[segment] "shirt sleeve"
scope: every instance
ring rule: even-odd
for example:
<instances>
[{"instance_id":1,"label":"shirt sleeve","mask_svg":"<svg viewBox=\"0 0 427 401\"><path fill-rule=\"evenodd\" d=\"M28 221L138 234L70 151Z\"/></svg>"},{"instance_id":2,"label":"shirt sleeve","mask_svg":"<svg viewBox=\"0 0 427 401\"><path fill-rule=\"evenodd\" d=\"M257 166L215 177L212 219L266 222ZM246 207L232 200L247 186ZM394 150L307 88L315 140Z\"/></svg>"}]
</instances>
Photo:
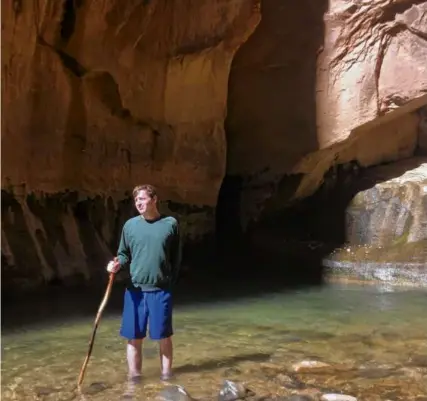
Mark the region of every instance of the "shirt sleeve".
<instances>
[{"instance_id":1,"label":"shirt sleeve","mask_svg":"<svg viewBox=\"0 0 427 401\"><path fill-rule=\"evenodd\" d=\"M171 257L172 279L173 283L176 283L178 279L181 265L182 257L182 242L180 229L178 221L174 228L174 233L171 248Z\"/></svg>"},{"instance_id":2,"label":"shirt sleeve","mask_svg":"<svg viewBox=\"0 0 427 401\"><path fill-rule=\"evenodd\" d=\"M126 225L122 228L122 232L119 246L117 254L118 259L120 264L120 268L122 269L128 266L131 261L131 256L126 234Z\"/></svg>"}]
</instances>

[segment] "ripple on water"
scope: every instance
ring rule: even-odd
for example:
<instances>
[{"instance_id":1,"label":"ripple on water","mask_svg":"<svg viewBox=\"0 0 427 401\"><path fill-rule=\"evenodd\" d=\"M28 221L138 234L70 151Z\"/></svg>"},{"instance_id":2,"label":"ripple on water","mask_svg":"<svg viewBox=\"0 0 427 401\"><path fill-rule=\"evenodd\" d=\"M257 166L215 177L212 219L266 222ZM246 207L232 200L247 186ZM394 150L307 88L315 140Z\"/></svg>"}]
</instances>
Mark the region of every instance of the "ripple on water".
<instances>
[{"instance_id":1,"label":"ripple on water","mask_svg":"<svg viewBox=\"0 0 427 401\"><path fill-rule=\"evenodd\" d=\"M331 286L319 290L284 294L277 293L247 300L190 307L177 307L175 319L175 366L176 382L182 385L197 399L216 397L225 378L243 382L259 397L268 399L289 396L294 393L314 397L322 392L351 394L364 401L391 399L409 401L426 395L427 371L425 308L426 293L421 291L396 292L383 294L372 288ZM70 400L76 397L76 380L87 351L88 342L92 329L92 320L80 320L61 325L54 325L3 335L2 400ZM125 389L126 368L125 343L118 335L120 316L111 316L102 320L84 382L84 391L91 400L117 400ZM152 399L164 387L159 381L158 353L157 344L148 340L144 352L144 382L136 390L135 398ZM330 370L294 372L291 366L304 360L316 360L331 366Z\"/></svg>"}]
</instances>

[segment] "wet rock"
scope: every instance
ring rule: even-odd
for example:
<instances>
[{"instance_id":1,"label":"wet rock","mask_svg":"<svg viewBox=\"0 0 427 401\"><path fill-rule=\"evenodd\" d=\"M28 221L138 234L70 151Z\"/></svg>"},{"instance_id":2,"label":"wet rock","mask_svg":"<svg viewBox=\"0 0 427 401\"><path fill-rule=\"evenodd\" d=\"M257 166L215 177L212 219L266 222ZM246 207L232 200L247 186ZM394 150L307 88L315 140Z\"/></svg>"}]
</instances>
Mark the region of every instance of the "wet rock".
<instances>
[{"instance_id":1,"label":"wet rock","mask_svg":"<svg viewBox=\"0 0 427 401\"><path fill-rule=\"evenodd\" d=\"M322 401L357 401L357 398L354 397L349 395L333 393L329 393L331 394L323 394L320 399Z\"/></svg>"},{"instance_id":2,"label":"wet rock","mask_svg":"<svg viewBox=\"0 0 427 401\"><path fill-rule=\"evenodd\" d=\"M317 401L319 400L322 393L331 393L335 391L327 391L323 390L323 391L319 388L313 387L311 388L307 388L303 390L298 392L298 395L303 396L311 397L311 399L313 399Z\"/></svg>"},{"instance_id":3,"label":"wet rock","mask_svg":"<svg viewBox=\"0 0 427 401\"><path fill-rule=\"evenodd\" d=\"M89 387L86 389L85 393L88 394L93 395L101 392L109 388L110 386L107 384L103 382L93 382L95 383L91 383Z\"/></svg>"},{"instance_id":4,"label":"wet rock","mask_svg":"<svg viewBox=\"0 0 427 401\"><path fill-rule=\"evenodd\" d=\"M282 368L282 366L278 364L271 362L264 362L260 364L261 369L266 370L281 370Z\"/></svg>"},{"instance_id":5,"label":"wet rock","mask_svg":"<svg viewBox=\"0 0 427 401\"><path fill-rule=\"evenodd\" d=\"M282 386L288 389L301 389L305 388L305 384L297 379L288 375L282 374L278 374L275 380L275 381L279 383Z\"/></svg>"},{"instance_id":6,"label":"wet rock","mask_svg":"<svg viewBox=\"0 0 427 401\"><path fill-rule=\"evenodd\" d=\"M314 401L314 398L310 397L312 396L304 395L291 395L291 396L286 398L285 400L288 401Z\"/></svg>"},{"instance_id":7,"label":"wet rock","mask_svg":"<svg viewBox=\"0 0 427 401\"><path fill-rule=\"evenodd\" d=\"M388 246L397 241L404 243L413 242L427 239L425 224L427 220L427 211L425 207L425 200L426 194L424 187L427 180L427 158L413 158L386 165L379 166L371 169L370 172L377 182L374 186L358 193L354 198L348 208L347 238L350 244L367 244L375 246Z\"/></svg>"},{"instance_id":8,"label":"wet rock","mask_svg":"<svg viewBox=\"0 0 427 401\"><path fill-rule=\"evenodd\" d=\"M293 372L294 371L299 373L314 372L329 372L333 369L331 365L317 360L305 360L292 365Z\"/></svg>"},{"instance_id":9,"label":"wet rock","mask_svg":"<svg viewBox=\"0 0 427 401\"><path fill-rule=\"evenodd\" d=\"M57 389L50 387L37 387L35 392L36 392L37 397L42 397L47 396L58 391Z\"/></svg>"},{"instance_id":10,"label":"wet rock","mask_svg":"<svg viewBox=\"0 0 427 401\"><path fill-rule=\"evenodd\" d=\"M229 376L241 374L243 372L237 367L230 367L226 369L225 369L223 373L224 378L225 377L229 377Z\"/></svg>"},{"instance_id":11,"label":"wet rock","mask_svg":"<svg viewBox=\"0 0 427 401\"><path fill-rule=\"evenodd\" d=\"M408 367L404 367L399 370L399 373L419 382L423 381L427 383L426 376L421 370L425 370L426 369L415 367L412 368Z\"/></svg>"},{"instance_id":12,"label":"wet rock","mask_svg":"<svg viewBox=\"0 0 427 401\"><path fill-rule=\"evenodd\" d=\"M396 374L397 370L393 368L370 368L366 369L360 369L358 373L359 377L370 379L377 379L389 377Z\"/></svg>"},{"instance_id":13,"label":"wet rock","mask_svg":"<svg viewBox=\"0 0 427 401\"><path fill-rule=\"evenodd\" d=\"M172 386L168 386L164 389L156 396L156 400L161 401L192 401L194 400L191 396L185 389L183 386L177 385L170 385Z\"/></svg>"},{"instance_id":14,"label":"wet rock","mask_svg":"<svg viewBox=\"0 0 427 401\"><path fill-rule=\"evenodd\" d=\"M410 358L410 360L409 364L412 366L427 368L427 354L425 355L415 355Z\"/></svg>"},{"instance_id":15,"label":"wet rock","mask_svg":"<svg viewBox=\"0 0 427 401\"><path fill-rule=\"evenodd\" d=\"M271 394L266 394L262 395L258 395L250 396L245 399L248 401L270 401L271 399Z\"/></svg>"},{"instance_id":16,"label":"wet rock","mask_svg":"<svg viewBox=\"0 0 427 401\"><path fill-rule=\"evenodd\" d=\"M248 390L242 383L230 381L231 380L225 380L221 389L218 395L218 401L232 401L243 398L247 395Z\"/></svg>"}]
</instances>

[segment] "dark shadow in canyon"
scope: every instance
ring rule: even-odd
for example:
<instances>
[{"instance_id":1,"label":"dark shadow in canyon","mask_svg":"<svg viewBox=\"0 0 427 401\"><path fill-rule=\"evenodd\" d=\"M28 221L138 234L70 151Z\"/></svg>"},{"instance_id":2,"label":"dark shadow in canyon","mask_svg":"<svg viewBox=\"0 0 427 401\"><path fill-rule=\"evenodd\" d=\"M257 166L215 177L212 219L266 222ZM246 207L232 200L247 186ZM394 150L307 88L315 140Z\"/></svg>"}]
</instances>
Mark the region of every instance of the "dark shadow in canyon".
<instances>
[{"instance_id":1,"label":"dark shadow in canyon","mask_svg":"<svg viewBox=\"0 0 427 401\"><path fill-rule=\"evenodd\" d=\"M265 251L255 252L251 236L258 225L250 224L251 216L258 214L257 208L271 192L275 181L305 155L318 149L316 118L316 86L317 58L324 41L324 25L323 16L329 4L326 0L317 1L305 0L291 4L278 0L263 0L261 4L262 19L258 27L246 43L241 46L233 60L229 80L228 110L225 124L227 144L227 172L219 193L216 218L216 243L221 267L230 275L253 274L271 267L268 275L275 275L284 269L288 272L285 281L299 283L321 282L318 268L311 267L317 260L300 259L297 251L292 256L278 259L275 251L271 252ZM302 176L284 177L283 183L288 189L290 198L297 187ZM283 220L285 230L290 231L293 238L298 239L299 229L291 221ZM261 222L261 229L267 227Z\"/></svg>"},{"instance_id":2,"label":"dark shadow in canyon","mask_svg":"<svg viewBox=\"0 0 427 401\"><path fill-rule=\"evenodd\" d=\"M92 323L105 293L108 274L102 270L102 276L95 282L88 284L77 284L67 288L61 285L41 288L36 292L25 294L18 294L5 296L2 293L2 314L1 318L2 330L5 334L15 331L29 330L33 328L51 324L71 322L76 319L92 319ZM213 270L204 270L181 278L175 289L175 303L177 307L186 305L217 304L224 302L238 302L245 299L280 292L291 292L296 290L295 284L286 284L287 279L278 272L273 276L268 275L256 276L249 275L241 276L239 280L228 280ZM116 280L103 316L104 317L121 315L123 302L123 292L125 288L125 282ZM28 303L28 297L31 297L31 308Z\"/></svg>"}]
</instances>

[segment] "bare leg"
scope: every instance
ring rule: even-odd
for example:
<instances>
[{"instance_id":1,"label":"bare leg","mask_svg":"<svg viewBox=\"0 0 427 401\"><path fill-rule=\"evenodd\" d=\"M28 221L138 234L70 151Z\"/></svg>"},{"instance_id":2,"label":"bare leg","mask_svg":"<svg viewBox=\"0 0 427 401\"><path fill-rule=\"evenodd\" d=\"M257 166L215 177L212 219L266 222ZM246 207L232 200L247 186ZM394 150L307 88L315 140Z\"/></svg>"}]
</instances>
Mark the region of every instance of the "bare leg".
<instances>
[{"instance_id":1,"label":"bare leg","mask_svg":"<svg viewBox=\"0 0 427 401\"><path fill-rule=\"evenodd\" d=\"M142 361L142 345L143 339L137 339L135 340L129 340L127 346L127 357L129 373L130 378L141 375Z\"/></svg>"},{"instance_id":2,"label":"bare leg","mask_svg":"<svg viewBox=\"0 0 427 401\"><path fill-rule=\"evenodd\" d=\"M160 362L161 372L162 376L167 377L171 375L172 370L173 354L173 350L172 337L168 337L160 340L159 344L160 358Z\"/></svg>"}]
</instances>

